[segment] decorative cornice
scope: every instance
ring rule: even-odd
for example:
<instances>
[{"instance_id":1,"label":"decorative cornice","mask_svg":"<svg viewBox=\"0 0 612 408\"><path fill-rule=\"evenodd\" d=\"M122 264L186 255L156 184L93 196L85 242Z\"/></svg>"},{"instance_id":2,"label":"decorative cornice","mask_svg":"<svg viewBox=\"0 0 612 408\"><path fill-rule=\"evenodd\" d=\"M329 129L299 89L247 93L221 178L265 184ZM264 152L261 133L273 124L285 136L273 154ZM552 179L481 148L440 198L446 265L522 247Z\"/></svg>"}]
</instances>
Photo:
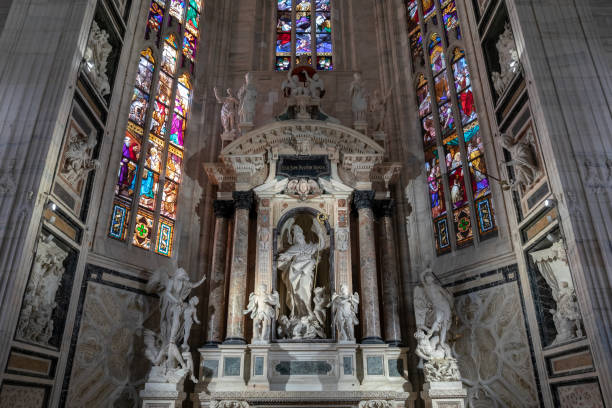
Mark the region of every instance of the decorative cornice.
<instances>
[{"instance_id":1,"label":"decorative cornice","mask_svg":"<svg viewBox=\"0 0 612 408\"><path fill-rule=\"evenodd\" d=\"M375 192L371 190L355 190L353 194L353 202L357 210L365 208L372 208L375 195Z\"/></svg>"},{"instance_id":2,"label":"decorative cornice","mask_svg":"<svg viewBox=\"0 0 612 408\"><path fill-rule=\"evenodd\" d=\"M235 209L245 209L250 210L254 202L254 193L250 190L248 191L235 191L232 193L234 201L234 205Z\"/></svg>"},{"instance_id":3,"label":"decorative cornice","mask_svg":"<svg viewBox=\"0 0 612 408\"><path fill-rule=\"evenodd\" d=\"M213 202L213 206L215 217L220 218L226 218L228 219L233 217L234 211L234 202L230 200L216 200Z\"/></svg>"}]
</instances>

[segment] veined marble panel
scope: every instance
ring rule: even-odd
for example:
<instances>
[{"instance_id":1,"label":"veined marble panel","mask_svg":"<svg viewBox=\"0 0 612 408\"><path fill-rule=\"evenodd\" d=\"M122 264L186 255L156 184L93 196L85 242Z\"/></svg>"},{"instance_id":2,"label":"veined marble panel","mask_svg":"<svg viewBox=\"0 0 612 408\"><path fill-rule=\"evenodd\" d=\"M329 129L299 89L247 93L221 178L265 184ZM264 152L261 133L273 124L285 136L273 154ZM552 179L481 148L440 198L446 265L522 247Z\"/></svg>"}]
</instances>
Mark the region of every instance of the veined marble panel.
<instances>
[{"instance_id":1,"label":"veined marble panel","mask_svg":"<svg viewBox=\"0 0 612 408\"><path fill-rule=\"evenodd\" d=\"M0 408L42 408L45 403L45 398L46 390L43 388L9 384L4 384L0 389Z\"/></svg>"},{"instance_id":2,"label":"veined marble panel","mask_svg":"<svg viewBox=\"0 0 612 408\"><path fill-rule=\"evenodd\" d=\"M468 387L468 399L471 407L515 407L519 408L538 407L538 397L525 323L517 283L512 282L468 293L456 298L455 309L459 319L456 331L458 338L455 347L464 384Z\"/></svg>"},{"instance_id":3,"label":"veined marble panel","mask_svg":"<svg viewBox=\"0 0 612 408\"><path fill-rule=\"evenodd\" d=\"M572 408L576 407L587 408L604 408L604 404L602 400L601 393L597 382L591 382L587 383L575 384L559 386L557 388L558 408Z\"/></svg>"},{"instance_id":4,"label":"veined marble panel","mask_svg":"<svg viewBox=\"0 0 612 408\"><path fill-rule=\"evenodd\" d=\"M150 322L156 322L151 317L153 313L157 312L156 299L133 291L124 290L89 281L84 304L80 330L78 336L66 405L68 407L101 406L140 406L138 391L144 384L150 365L144 354L144 346L141 331Z\"/></svg>"}]
</instances>

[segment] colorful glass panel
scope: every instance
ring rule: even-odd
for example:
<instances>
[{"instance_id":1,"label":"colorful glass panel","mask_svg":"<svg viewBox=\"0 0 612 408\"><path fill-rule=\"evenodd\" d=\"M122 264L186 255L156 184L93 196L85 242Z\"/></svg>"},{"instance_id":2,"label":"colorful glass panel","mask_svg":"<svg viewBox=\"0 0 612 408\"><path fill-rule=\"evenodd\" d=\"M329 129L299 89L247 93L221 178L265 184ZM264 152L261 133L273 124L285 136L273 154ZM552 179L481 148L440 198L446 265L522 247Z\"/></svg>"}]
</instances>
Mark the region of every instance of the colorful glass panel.
<instances>
[{"instance_id":1,"label":"colorful glass panel","mask_svg":"<svg viewBox=\"0 0 612 408\"><path fill-rule=\"evenodd\" d=\"M159 175L148 169L144 169L141 181L140 192L140 205L151 210L155 210L156 201L158 193L159 181Z\"/></svg>"},{"instance_id":2,"label":"colorful glass panel","mask_svg":"<svg viewBox=\"0 0 612 408\"><path fill-rule=\"evenodd\" d=\"M469 162L470 174L471 174L472 190L475 199L480 198L490 193L490 186L489 181L487 175L486 165L483 157L481 156Z\"/></svg>"},{"instance_id":3,"label":"colorful glass panel","mask_svg":"<svg viewBox=\"0 0 612 408\"><path fill-rule=\"evenodd\" d=\"M479 125L478 121L475 121L464 127L464 139L467 145L466 148L469 160L484 154L484 146L479 131Z\"/></svg>"},{"instance_id":4,"label":"colorful glass panel","mask_svg":"<svg viewBox=\"0 0 612 408\"><path fill-rule=\"evenodd\" d=\"M307 34L296 34L296 54L307 54L311 53L311 34L309 33Z\"/></svg>"},{"instance_id":5,"label":"colorful glass panel","mask_svg":"<svg viewBox=\"0 0 612 408\"><path fill-rule=\"evenodd\" d=\"M129 119L140 126L144 126L146 114L148 106L149 100L149 95L143 92L137 88L134 88L129 113Z\"/></svg>"},{"instance_id":6,"label":"colorful glass panel","mask_svg":"<svg viewBox=\"0 0 612 408\"><path fill-rule=\"evenodd\" d=\"M177 146L182 148L184 143L184 135L186 126L186 122L184 118L174 112L171 127L170 142Z\"/></svg>"},{"instance_id":7,"label":"colorful glass panel","mask_svg":"<svg viewBox=\"0 0 612 408\"><path fill-rule=\"evenodd\" d=\"M317 56L317 69L320 70L333 70L332 56Z\"/></svg>"},{"instance_id":8,"label":"colorful glass panel","mask_svg":"<svg viewBox=\"0 0 612 408\"><path fill-rule=\"evenodd\" d=\"M193 62L195 58L197 46L197 36L188 31L185 31L183 41L183 53L186 58Z\"/></svg>"},{"instance_id":9,"label":"colorful glass panel","mask_svg":"<svg viewBox=\"0 0 612 408\"><path fill-rule=\"evenodd\" d=\"M435 33L431 35L429 47L430 62L433 73L435 75L446 68L446 64L443 50L440 37Z\"/></svg>"},{"instance_id":10,"label":"colorful glass panel","mask_svg":"<svg viewBox=\"0 0 612 408\"><path fill-rule=\"evenodd\" d=\"M187 116L190 104L190 93L189 89L185 87L180 81L177 90L175 102L174 111L185 117Z\"/></svg>"},{"instance_id":11,"label":"colorful glass panel","mask_svg":"<svg viewBox=\"0 0 612 408\"><path fill-rule=\"evenodd\" d=\"M447 134L455 130L455 126L454 117L452 112L452 108L450 102L439 107L439 115L440 123L443 134Z\"/></svg>"},{"instance_id":12,"label":"colorful glass panel","mask_svg":"<svg viewBox=\"0 0 612 408\"><path fill-rule=\"evenodd\" d=\"M481 235L487 234L495 230L495 220L493 212L491 206L490 198L486 198L476 202L476 209L477 211L479 231Z\"/></svg>"},{"instance_id":13,"label":"colorful glass panel","mask_svg":"<svg viewBox=\"0 0 612 408\"><path fill-rule=\"evenodd\" d=\"M438 151L436 147L429 148L425 152L425 169L427 177L432 180L441 177L441 171L439 162Z\"/></svg>"},{"instance_id":14,"label":"colorful glass panel","mask_svg":"<svg viewBox=\"0 0 612 408\"><path fill-rule=\"evenodd\" d=\"M474 99L471 87L463 91L458 95L458 99L460 111L461 112L462 122L464 125L472 121L477 118L476 109L474 103Z\"/></svg>"},{"instance_id":15,"label":"colorful glass panel","mask_svg":"<svg viewBox=\"0 0 612 408\"><path fill-rule=\"evenodd\" d=\"M434 4L434 0L423 0L422 5L423 3L423 14L426 21L429 18L434 14L435 10Z\"/></svg>"},{"instance_id":16,"label":"colorful glass panel","mask_svg":"<svg viewBox=\"0 0 612 408\"><path fill-rule=\"evenodd\" d=\"M455 229L457 246L462 247L467 245L471 243L473 235L473 230L471 222L470 211L470 206L465 206L459 209L458 209L453 212L453 218Z\"/></svg>"},{"instance_id":17,"label":"colorful glass panel","mask_svg":"<svg viewBox=\"0 0 612 408\"><path fill-rule=\"evenodd\" d=\"M445 27L447 33L450 33L453 29L459 25L458 17L455 2L454 0L449 0L446 5L443 5L443 19Z\"/></svg>"},{"instance_id":18,"label":"colorful glass panel","mask_svg":"<svg viewBox=\"0 0 612 408\"><path fill-rule=\"evenodd\" d=\"M296 11L301 12L299 11L307 12L311 11L311 1L309 0L296 0Z\"/></svg>"},{"instance_id":19,"label":"colorful glass panel","mask_svg":"<svg viewBox=\"0 0 612 408\"><path fill-rule=\"evenodd\" d=\"M166 217L170 218L174 220L176 217L177 204L178 194L178 186L176 183L167 180L164 184L162 196L161 210L161 214Z\"/></svg>"},{"instance_id":20,"label":"colorful glass panel","mask_svg":"<svg viewBox=\"0 0 612 408\"><path fill-rule=\"evenodd\" d=\"M191 7L189 7L186 14L186 25L187 31L191 33L195 36L197 37L199 33L199 29L198 25L199 19L199 15L195 8Z\"/></svg>"},{"instance_id":21,"label":"colorful glass panel","mask_svg":"<svg viewBox=\"0 0 612 408\"><path fill-rule=\"evenodd\" d=\"M435 226L436 243L436 247L438 254L443 253L451 249L450 244L448 229L448 223L445 217L436 220L434 224Z\"/></svg>"},{"instance_id":22,"label":"colorful glass panel","mask_svg":"<svg viewBox=\"0 0 612 408\"><path fill-rule=\"evenodd\" d=\"M450 93L448 83L446 77L445 72L443 72L434 78L435 85L436 101L438 105L448 102L450 99Z\"/></svg>"},{"instance_id":23,"label":"colorful glass panel","mask_svg":"<svg viewBox=\"0 0 612 408\"><path fill-rule=\"evenodd\" d=\"M292 9L292 0L278 0L277 7L278 10L283 11L291 11Z\"/></svg>"},{"instance_id":24,"label":"colorful glass panel","mask_svg":"<svg viewBox=\"0 0 612 408\"><path fill-rule=\"evenodd\" d=\"M181 182L183 155L181 150L171 145L169 149L167 160L166 171L166 178L167 178L177 183Z\"/></svg>"},{"instance_id":25,"label":"colorful glass panel","mask_svg":"<svg viewBox=\"0 0 612 408\"><path fill-rule=\"evenodd\" d=\"M177 48L174 36L170 35L166 40L163 47L162 60L161 65L163 70L168 74L172 75L176 72L177 60Z\"/></svg>"},{"instance_id":26,"label":"colorful glass panel","mask_svg":"<svg viewBox=\"0 0 612 408\"><path fill-rule=\"evenodd\" d=\"M150 7L149 15L147 23L147 33L151 31L159 31L163 20L164 11L162 7L154 1L152 1Z\"/></svg>"},{"instance_id":27,"label":"colorful glass panel","mask_svg":"<svg viewBox=\"0 0 612 408\"><path fill-rule=\"evenodd\" d=\"M162 172L161 171L162 155L164 144L162 140L150 134L146 159L145 162L145 166L150 169L158 173Z\"/></svg>"},{"instance_id":28,"label":"colorful glass panel","mask_svg":"<svg viewBox=\"0 0 612 408\"><path fill-rule=\"evenodd\" d=\"M149 93L151 85L153 76L154 64L145 57L144 56L140 58L136 80L136 86L145 92Z\"/></svg>"},{"instance_id":29,"label":"colorful glass panel","mask_svg":"<svg viewBox=\"0 0 612 408\"><path fill-rule=\"evenodd\" d=\"M410 41L412 60L414 66L419 66L424 64L423 40L420 29L413 33L410 37Z\"/></svg>"},{"instance_id":30,"label":"colorful glass panel","mask_svg":"<svg viewBox=\"0 0 612 408\"><path fill-rule=\"evenodd\" d=\"M132 241L135 246L145 249L149 250L151 247L151 239L153 227L153 216L152 214L142 210L137 211L133 240Z\"/></svg>"},{"instance_id":31,"label":"colorful glass panel","mask_svg":"<svg viewBox=\"0 0 612 408\"><path fill-rule=\"evenodd\" d=\"M168 105L170 104L174 79L170 76L163 72L159 72L159 78L157 86L157 97L163 104Z\"/></svg>"},{"instance_id":32,"label":"colorful glass panel","mask_svg":"<svg viewBox=\"0 0 612 408\"><path fill-rule=\"evenodd\" d=\"M297 13L296 16L296 20L295 24L297 33L310 33L311 31L311 17L310 13Z\"/></svg>"},{"instance_id":33,"label":"colorful glass panel","mask_svg":"<svg viewBox=\"0 0 612 408\"><path fill-rule=\"evenodd\" d=\"M419 109L419 117L423 117L431 113L431 99L429 89L426 85L421 87L417 91L417 97Z\"/></svg>"},{"instance_id":34,"label":"colorful glass panel","mask_svg":"<svg viewBox=\"0 0 612 408\"><path fill-rule=\"evenodd\" d=\"M285 33L278 33L277 35L276 50L277 53L285 53L289 54L291 51L291 34Z\"/></svg>"},{"instance_id":35,"label":"colorful glass panel","mask_svg":"<svg viewBox=\"0 0 612 408\"><path fill-rule=\"evenodd\" d=\"M296 65L306 64L307 65L311 65L312 63L312 56L310 55L299 55L297 56L296 57Z\"/></svg>"},{"instance_id":36,"label":"colorful glass panel","mask_svg":"<svg viewBox=\"0 0 612 408\"><path fill-rule=\"evenodd\" d=\"M289 70L291 62L291 60L290 56L277 56L276 59L276 70L279 71L285 71Z\"/></svg>"},{"instance_id":37,"label":"colorful glass panel","mask_svg":"<svg viewBox=\"0 0 612 408\"><path fill-rule=\"evenodd\" d=\"M318 13L320 12L316 13L316 31L319 33L331 33L331 20L330 13Z\"/></svg>"},{"instance_id":38,"label":"colorful glass panel","mask_svg":"<svg viewBox=\"0 0 612 408\"><path fill-rule=\"evenodd\" d=\"M445 138L443 142L445 155L445 162L447 171L451 171L461 167L462 165L462 160L458 137L455 133L450 136Z\"/></svg>"},{"instance_id":39,"label":"colorful glass panel","mask_svg":"<svg viewBox=\"0 0 612 408\"><path fill-rule=\"evenodd\" d=\"M138 162L140 155L141 147L141 143L139 137L128 130L127 129L124 139L122 150L122 157L126 159L134 162Z\"/></svg>"},{"instance_id":40,"label":"colorful glass panel","mask_svg":"<svg viewBox=\"0 0 612 408\"><path fill-rule=\"evenodd\" d=\"M174 235L174 225L171 221L161 218L158 227L156 248L156 252L162 255L170 256L172 252L172 246Z\"/></svg>"},{"instance_id":41,"label":"colorful glass panel","mask_svg":"<svg viewBox=\"0 0 612 408\"><path fill-rule=\"evenodd\" d=\"M430 115L422 119L423 137L425 147L428 146L436 142L436 133L433 115Z\"/></svg>"},{"instance_id":42,"label":"colorful glass panel","mask_svg":"<svg viewBox=\"0 0 612 408\"><path fill-rule=\"evenodd\" d=\"M115 187L115 195L123 197L129 199L131 199L134 193L136 181L136 177L138 166L135 162L128 160L130 159L123 158L120 163L118 175L117 183Z\"/></svg>"},{"instance_id":43,"label":"colorful glass panel","mask_svg":"<svg viewBox=\"0 0 612 408\"><path fill-rule=\"evenodd\" d=\"M470 75L469 70L465 58L462 58L453 64L453 69L455 84L456 91L459 92L464 89L470 86L471 82L470 79Z\"/></svg>"},{"instance_id":44,"label":"colorful glass panel","mask_svg":"<svg viewBox=\"0 0 612 408\"><path fill-rule=\"evenodd\" d=\"M281 13L278 13L277 26L277 32L286 32L290 33L292 29L292 22L291 13L289 12L285 12Z\"/></svg>"},{"instance_id":45,"label":"colorful glass panel","mask_svg":"<svg viewBox=\"0 0 612 408\"><path fill-rule=\"evenodd\" d=\"M128 225L129 221L130 212L130 208L129 204L126 204L116 200L113 205L111 217L111 222L109 230L109 236L116 239L123 240L125 239Z\"/></svg>"},{"instance_id":46,"label":"colorful glass panel","mask_svg":"<svg viewBox=\"0 0 612 408\"><path fill-rule=\"evenodd\" d=\"M185 0L170 0L170 15L177 19L178 22L182 23L183 21L183 16L185 5Z\"/></svg>"},{"instance_id":47,"label":"colorful glass panel","mask_svg":"<svg viewBox=\"0 0 612 408\"><path fill-rule=\"evenodd\" d=\"M317 47L316 48L317 54L328 54L332 52L332 49L331 34L316 34Z\"/></svg>"},{"instance_id":48,"label":"colorful glass panel","mask_svg":"<svg viewBox=\"0 0 612 408\"><path fill-rule=\"evenodd\" d=\"M199 13L201 13L201 0L189 0L189 7L190 7L194 9Z\"/></svg>"},{"instance_id":49,"label":"colorful glass panel","mask_svg":"<svg viewBox=\"0 0 612 408\"><path fill-rule=\"evenodd\" d=\"M331 9L330 0L316 0L315 3L316 11L331 11Z\"/></svg>"},{"instance_id":50,"label":"colorful glass panel","mask_svg":"<svg viewBox=\"0 0 612 408\"><path fill-rule=\"evenodd\" d=\"M444 196L444 191L442 182L442 178L430 178L428 175L428 184L429 188L430 198L432 217L435 218L442 215L446 213L446 206Z\"/></svg>"},{"instance_id":51,"label":"colorful glass panel","mask_svg":"<svg viewBox=\"0 0 612 408\"><path fill-rule=\"evenodd\" d=\"M461 167L450 172L449 177L449 184L452 204L454 209L463 206L467 201L467 197L464 180L463 171Z\"/></svg>"},{"instance_id":52,"label":"colorful glass panel","mask_svg":"<svg viewBox=\"0 0 612 408\"><path fill-rule=\"evenodd\" d=\"M419 27L418 22L419 22L418 5L417 0L410 0L408 3L408 32L411 33L416 29Z\"/></svg>"},{"instance_id":53,"label":"colorful glass panel","mask_svg":"<svg viewBox=\"0 0 612 408\"><path fill-rule=\"evenodd\" d=\"M150 129L152 133L158 136L164 136L167 130L166 128L166 124L168 116L168 108L164 104L159 101L155 101L154 106L154 110L152 116Z\"/></svg>"}]
</instances>

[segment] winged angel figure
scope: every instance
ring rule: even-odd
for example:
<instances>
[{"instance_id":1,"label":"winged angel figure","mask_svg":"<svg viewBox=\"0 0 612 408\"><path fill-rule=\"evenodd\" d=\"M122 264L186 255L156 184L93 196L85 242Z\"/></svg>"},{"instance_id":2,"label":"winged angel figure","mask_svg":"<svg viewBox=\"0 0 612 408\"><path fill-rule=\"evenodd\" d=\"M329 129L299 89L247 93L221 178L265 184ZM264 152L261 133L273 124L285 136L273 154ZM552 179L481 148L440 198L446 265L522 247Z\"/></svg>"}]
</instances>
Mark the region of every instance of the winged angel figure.
<instances>
[{"instance_id":1,"label":"winged angel figure","mask_svg":"<svg viewBox=\"0 0 612 408\"><path fill-rule=\"evenodd\" d=\"M189 281L189 277L183 268L179 268L172 275L164 269L158 269L153 275L147 284L146 289L147 293L157 293L160 298L160 330L159 334L147 329L144 332L144 341L146 346L145 355L154 365L149 376L149 380L169 382L178 382L188 373L192 373L192 380L196 381L193 375L193 363L191 354L183 342L183 352L179 351L178 344L188 336L184 331L186 315L191 320L193 313L192 309L197 302L193 301L187 302L187 298L192 290L204 283L205 277L194 283ZM193 322L188 321L188 326Z\"/></svg>"},{"instance_id":2,"label":"winged angel figure","mask_svg":"<svg viewBox=\"0 0 612 408\"><path fill-rule=\"evenodd\" d=\"M357 312L359 301L359 296L357 292L350 294L347 284L341 284L340 293L333 293L331 304L332 306L332 312L334 316L334 321L339 333L339 340L344 341L355 341L354 330L354 326L358 325Z\"/></svg>"},{"instance_id":3,"label":"winged angel figure","mask_svg":"<svg viewBox=\"0 0 612 408\"><path fill-rule=\"evenodd\" d=\"M320 258L320 252L330 247L329 238L324 229L322 220L313 219L312 230L318 238L318 243L307 243L302 228L295 223L295 217L285 223L281 231L281 239L287 233L288 242L290 246L284 252L280 253L278 260L278 267L281 272L281 277L286 289L286 304L289 311L289 318L280 321L289 321L291 327L285 327L286 331L291 333L292 338L306 338L325 337L324 331L318 322L317 317L313 310L313 295L318 265Z\"/></svg>"},{"instance_id":4,"label":"winged angel figure","mask_svg":"<svg viewBox=\"0 0 612 408\"><path fill-rule=\"evenodd\" d=\"M261 284L257 290L250 294L247 308L244 312L244 314L251 314L250 316L253 321L253 340L269 340L270 335L269 330L272 319L278 319L280 305L278 292L274 291L270 294L268 294L267 285Z\"/></svg>"}]
</instances>

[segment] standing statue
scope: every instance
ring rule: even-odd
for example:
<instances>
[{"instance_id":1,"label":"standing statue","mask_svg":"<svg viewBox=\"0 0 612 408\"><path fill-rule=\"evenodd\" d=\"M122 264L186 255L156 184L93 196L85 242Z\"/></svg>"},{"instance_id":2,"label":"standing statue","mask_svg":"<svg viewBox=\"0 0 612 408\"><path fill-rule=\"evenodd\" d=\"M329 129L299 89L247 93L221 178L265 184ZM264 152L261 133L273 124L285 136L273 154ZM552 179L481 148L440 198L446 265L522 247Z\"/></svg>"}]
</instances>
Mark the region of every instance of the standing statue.
<instances>
[{"instance_id":1,"label":"standing statue","mask_svg":"<svg viewBox=\"0 0 612 408\"><path fill-rule=\"evenodd\" d=\"M514 138L508 134L502 134L501 139L502 147L510 152L512 159L504 164L513 166L515 171L515 179L511 186L514 189L521 188L526 189L538 180L540 174L538 162L531 141L533 135L531 131L521 138Z\"/></svg>"},{"instance_id":2,"label":"standing statue","mask_svg":"<svg viewBox=\"0 0 612 408\"><path fill-rule=\"evenodd\" d=\"M222 97L220 96L217 87L214 88L214 93L218 103L222 104L221 117L223 131L222 138L232 140L239 134L237 115L237 110L240 102L233 94L229 87L226 91L228 96Z\"/></svg>"},{"instance_id":3,"label":"standing statue","mask_svg":"<svg viewBox=\"0 0 612 408\"><path fill-rule=\"evenodd\" d=\"M339 341L355 341L354 326L358 325L357 313L359 301L359 296L357 292L350 294L347 284L341 284L340 293L333 293L331 303L332 311L334 318L334 322L339 334Z\"/></svg>"},{"instance_id":4,"label":"standing statue","mask_svg":"<svg viewBox=\"0 0 612 408\"><path fill-rule=\"evenodd\" d=\"M292 97L298 96L303 94L298 75L292 75L290 70L287 75L287 79L282 82L281 87L283 92L283 96L287 98Z\"/></svg>"},{"instance_id":5,"label":"standing statue","mask_svg":"<svg viewBox=\"0 0 612 408\"><path fill-rule=\"evenodd\" d=\"M310 95L314 98L322 98L325 93L325 89L323 81L320 77L318 73L316 73L311 77L309 76L307 71L304 71L308 84L310 92Z\"/></svg>"},{"instance_id":6,"label":"standing statue","mask_svg":"<svg viewBox=\"0 0 612 408\"><path fill-rule=\"evenodd\" d=\"M314 290L314 310L313 312L315 316L321 327L325 327L326 320L327 316L327 309L329 306L330 301L329 297L326 293L325 288L321 287L315 287Z\"/></svg>"},{"instance_id":7,"label":"standing statue","mask_svg":"<svg viewBox=\"0 0 612 408\"><path fill-rule=\"evenodd\" d=\"M245 82L238 92L239 106L239 110L238 112L241 124L253 124L256 108L257 90L252 79L252 73L248 72L245 76Z\"/></svg>"},{"instance_id":8,"label":"standing statue","mask_svg":"<svg viewBox=\"0 0 612 408\"><path fill-rule=\"evenodd\" d=\"M414 307L417 330L414 336L417 340L416 354L424 360L424 373L426 382L439 381L460 381L460 376L456 361L447 342L447 336L452 322L452 308L453 298L451 294L434 281L435 277L431 269L427 268L421 276L422 284L414 288Z\"/></svg>"},{"instance_id":9,"label":"standing statue","mask_svg":"<svg viewBox=\"0 0 612 408\"><path fill-rule=\"evenodd\" d=\"M204 283L205 277L195 283L190 282L187 273L183 268L178 268L174 274L169 274L162 269L157 270L147 284L146 289L148 293L156 292L160 298L160 330L159 335L148 329L144 330L144 341L146 346L145 355L153 364L148 381L155 382L179 383L189 374L194 375L193 370L182 356L189 352L186 350L181 353L177 345L184 339L183 346L186 345L185 325L192 325L191 319L195 316L195 311L189 309L198 304L192 298L187 304L186 300L192 290Z\"/></svg>"},{"instance_id":10,"label":"standing statue","mask_svg":"<svg viewBox=\"0 0 612 408\"><path fill-rule=\"evenodd\" d=\"M360 73L354 73L354 79L350 87L350 95L352 103L353 118L355 122L366 122L366 111L368 106L367 101L366 90L363 82Z\"/></svg>"},{"instance_id":11,"label":"standing statue","mask_svg":"<svg viewBox=\"0 0 612 408\"><path fill-rule=\"evenodd\" d=\"M521 69L519 57L512 30L509 23L506 23L504 27L504 31L500 36L496 44L496 48L498 53L500 72L492 72L492 79L495 91L498 96L502 95L512 81L515 76Z\"/></svg>"},{"instance_id":12,"label":"standing statue","mask_svg":"<svg viewBox=\"0 0 612 408\"><path fill-rule=\"evenodd\" d=\"M278 268L281 272L282 280L286 289L286 304L289 311L288 321L291 325L283 330L291 334L293 338L307 338L324 337L325 331L320 325L313 309L313 291L316 280L316 271L320 258L320 252L329 247L329 239L324 231L322 222L317 219L312 219L312 230L318 238L318 243L307 243L302 228L296 223L293 217L285 223L281 232L281 237L288 231L288 241L291 246L279 255L278 262Z\"/></svg>"},{"instance_id":13,"label":"standing statue","mask_svg":"<svg viewBox=\"0 0 612 408\"><path fill-rule=\"evenodd\" d=\"M387 102L391 95L391 88L383 97L378 90L375 90L370 101L368 110L373 120L373 126L374 131L378 132L382 132L387 111Z\"/></svg>"},{"instance_id":14,"label":"standing statue","mask_svg":"<svg viewBox=\"0 0 612 408\"><path fill-rule=\"evenodd\" d=\"M274 291L270 294L268 294L267 285L260 284L258 290L250 294L247 308L244 312L244 314L251 314L251 319L253 319L253 340L266 341L270 340L270 327L272 319L278 319L280 305L278 292Z\"/></svg>"},{"instance_id":15,"label":"standing statue","mask_svg":"<svg viewBox=\"0 0 612 408\"><path fill-rule=\"evenodd\" d=\"M183 315L184 321L183 340L181 348L183 350L188 350L188 341L191 329L193 323L201 324L197 317L197 308L196 308L199 303L199 299L195 296L190 298L188 303L184 309Z\"/></svg>"}]
</instances>

